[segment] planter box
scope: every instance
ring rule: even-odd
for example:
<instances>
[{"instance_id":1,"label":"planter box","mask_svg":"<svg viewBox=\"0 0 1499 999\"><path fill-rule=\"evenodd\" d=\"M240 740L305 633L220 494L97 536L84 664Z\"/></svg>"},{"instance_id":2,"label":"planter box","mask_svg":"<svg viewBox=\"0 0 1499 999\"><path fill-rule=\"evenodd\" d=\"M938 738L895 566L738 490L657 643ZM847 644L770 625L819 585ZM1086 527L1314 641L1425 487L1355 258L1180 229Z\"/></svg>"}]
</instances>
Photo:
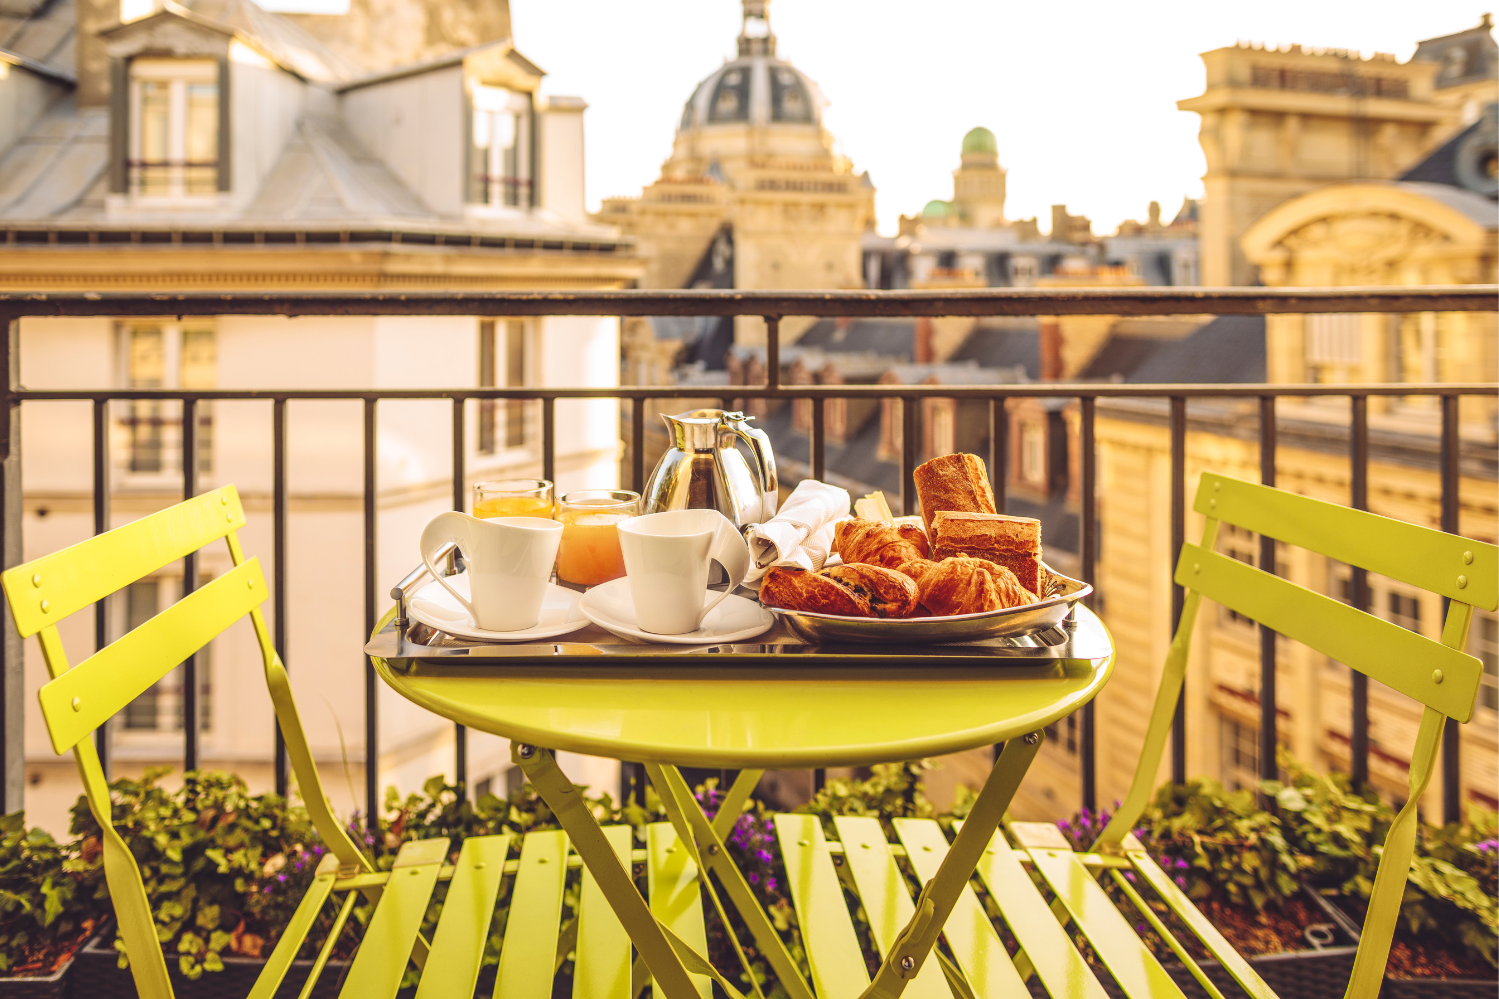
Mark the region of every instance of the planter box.
<instances>
[{"instance_id":1,"label":"planter box","mask_svg":"<svg viewBox=\"0 0 1499 999\"><path fill-rule=\"evenodd\" d=\"M119 968L111 928L91 940L75 957L71 995L76 999L137 999L130 970ZM204 971L197 979L189 979L178 971L175 955L167 954L167 965L176 999L246 999L266 962L231 955L223 958L225 969L218 973ZM312 995L312 999L336 999L348 962L329 961ZM296 999L312 967L312 960L300 960L293 963L276 994L276 999ZM0 999L8 999L10 993L0 992Z\"/></svg>"},{"instance_id":2,"label":"planter box","mask_svg":"<svg viewBox=\"0 0 1499 999\"><path fill-rule=\"evenodd\" d=\"M12 977L0 977L0 999L64 999L69 995L70 979L77 959L76 954L60 970L46 976Z\"/></svg>"}]
</instances>

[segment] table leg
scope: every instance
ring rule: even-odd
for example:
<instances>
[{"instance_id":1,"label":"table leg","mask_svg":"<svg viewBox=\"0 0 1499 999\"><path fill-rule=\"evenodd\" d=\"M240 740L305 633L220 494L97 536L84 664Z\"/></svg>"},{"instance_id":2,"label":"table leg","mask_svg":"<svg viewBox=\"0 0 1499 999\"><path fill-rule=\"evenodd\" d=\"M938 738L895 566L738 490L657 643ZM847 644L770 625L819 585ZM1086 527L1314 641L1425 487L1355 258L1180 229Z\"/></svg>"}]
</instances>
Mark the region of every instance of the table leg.
<instances>
[{"instance_id":1,"label":"table leg","mask_svg":"<svg viewBox=\"0 0 1499 999\"><path fill-rule=\"evenodd\" d=\"M967 885L1022 780L1039 749L1044 733L1037 732L1009 741L1002 750L971 811L934 877L924 886L916 902L913 918L897 937L871 983L859 999L897 999L931 953L963 888Z\"/></svg>"},{"instance_id":2,"label":"table leg","mask_svg":"<svg viewBox=\"0 0 1499 999\"><path fill-rule=\"evenodd\" d=\"M653 977L669 999L698 999L698 994L677 947L678 941L670 940L636 887L630 874L615 855L596 819L584 803L576 788L563 774L549 750L513 743L512 755L542 799L553 812L632 940Z\"/></svg>"},{"instance_id":3,"label":"table leg","mask_svg":"<svg viewBox=\"0 0 1499 999\"><path fill-rule=\"evenodd\" d=\"M700 872L716 874L734 906L750 930L757 944L791 999L813 999L813 993L741 872L728 854L724 840L731 831L745 800L759 778L760 771L743 771L724 800L714 820L708 820L699 803L692 794L678 768L647 763L647 773L683 843L693 850Z\"/></svg>"}]
</instances>

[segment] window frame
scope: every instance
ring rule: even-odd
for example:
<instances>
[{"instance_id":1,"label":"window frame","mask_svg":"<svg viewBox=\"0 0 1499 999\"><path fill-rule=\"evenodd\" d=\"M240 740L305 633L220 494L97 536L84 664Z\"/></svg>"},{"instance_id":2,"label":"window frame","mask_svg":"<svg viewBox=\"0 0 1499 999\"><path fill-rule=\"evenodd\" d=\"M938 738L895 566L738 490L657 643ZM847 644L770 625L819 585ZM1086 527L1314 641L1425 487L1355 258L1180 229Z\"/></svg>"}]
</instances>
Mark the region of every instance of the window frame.
<instances>
[{"instance_id":1,"label":"window frame","mask_svg":"<svg viewBox=\"0 0 1499 999\"><path fill-rule=\"evenodd\" d=\"M127 115L124 171L125 191L134 199L154 202L199 204L215 198L224 188L225 123L224 76L221 62L211 57L161 58L132 58L123 76L127 91L124 110ZM146 160L143 87L164 84L167 88L165 161ZM203 130L212 135L213 159L191 160L193 106L189 96L191 87L212 87L204 104L212 110L212 124ZM158 170L165 190L151 190L147 183L157 178L153 171Z\"/></svg>"}]
</instances>

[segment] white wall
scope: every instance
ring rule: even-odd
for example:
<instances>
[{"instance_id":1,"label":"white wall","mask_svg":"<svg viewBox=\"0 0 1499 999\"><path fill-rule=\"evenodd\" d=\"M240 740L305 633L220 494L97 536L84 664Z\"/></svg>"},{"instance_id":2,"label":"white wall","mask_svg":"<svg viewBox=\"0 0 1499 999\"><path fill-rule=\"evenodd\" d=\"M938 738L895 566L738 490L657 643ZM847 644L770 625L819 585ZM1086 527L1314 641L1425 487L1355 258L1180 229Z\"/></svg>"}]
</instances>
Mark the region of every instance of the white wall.
<instances>
[{"instance_id":1,"label":"white wall","mask_svg":"<svg viewBox=\"0 0 1499 999\"><path fill-rule=\"evenodd\" d=\"M461 215L464 199L465 127L466 102L460 65L353 89L342 96L343 118L358 139L372 153L381 159L428 207L441 214Z\"/></svg>"},{"instance_id":2,"label":"white wall","mask_svg":"<svg viewBox=\"0 0 1499 999\"><path fill-rule=\"evenodd\" d=\"M571 222L584 223L589 221L585 205L584 166L584 126L583 113L586 106L580 99L552 97L538 115L540 207L548 209Z\"/></svg>"},{"instance_id":3,"label":"white wall","mask_svg":"<svg viewBox=\"0 0 1499 999\"><path fill-rule=\"evenodd\" d=\"M559 494L573 489L614 487L618 485L619 407L616 399L559 400L556 405L556 435L558 454L557 487ZM540 384L544 386L618 386L619 319L610 317L555 316L539 319L538 340L541 355ZM570 454L590 456L584 468L568 471L562 456Z\"/></svg>"}]
</instances>

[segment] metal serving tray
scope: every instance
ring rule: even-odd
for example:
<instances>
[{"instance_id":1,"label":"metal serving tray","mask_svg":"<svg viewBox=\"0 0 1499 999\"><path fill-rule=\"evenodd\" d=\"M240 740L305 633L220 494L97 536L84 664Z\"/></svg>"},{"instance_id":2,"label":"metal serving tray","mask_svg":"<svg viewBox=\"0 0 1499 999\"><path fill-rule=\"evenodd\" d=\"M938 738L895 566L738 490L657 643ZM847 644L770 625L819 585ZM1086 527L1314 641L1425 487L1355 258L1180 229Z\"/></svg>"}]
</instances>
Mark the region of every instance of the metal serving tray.
<instances>
[{"instance_id":1,"label":"metal serving tray","mask_svg":"<svg viewBox=\"0 0 1499 999\"><path fill-rule=\"evenodd\" d=\"M1049 597L1034 604L964 615L900 619L853 617L797 611L764 605L809 643L872 643L910 645L981 641L990 639L1023 637L1056 628L1071 611L1074 605L1092 592L1092 585L1062 575L1046 567L1049 579Z\"/></svg>"}]
</instances>

